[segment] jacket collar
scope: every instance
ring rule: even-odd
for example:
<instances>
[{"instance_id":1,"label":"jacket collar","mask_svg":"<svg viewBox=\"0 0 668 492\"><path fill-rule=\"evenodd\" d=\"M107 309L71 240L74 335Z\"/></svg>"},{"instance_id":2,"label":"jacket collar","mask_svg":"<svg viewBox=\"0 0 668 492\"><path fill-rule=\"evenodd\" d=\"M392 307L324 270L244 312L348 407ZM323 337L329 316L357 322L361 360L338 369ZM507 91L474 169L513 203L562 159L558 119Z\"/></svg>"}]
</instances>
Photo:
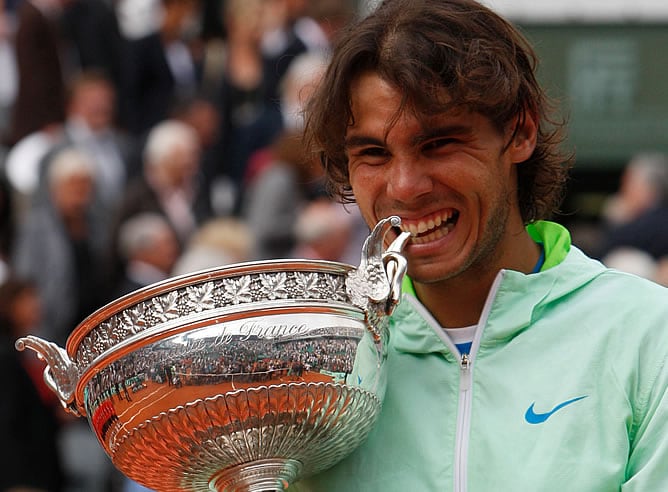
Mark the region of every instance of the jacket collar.
<instances>
[{"instance_id":1,"label":"jacket collar","mask_svg":"<svg viewBox=\"0 0 668 492\"><path fill-rule=\"evenodd\" d=\"M588 282L604 270L603 265L586 257L580 250L571 245L570 235L564 227L553 222L542 221L528 225L527 229L534 240L543 244L545 252L545 263L539 273L529 275L511 270L503 270L499 272L486 302L487 308L479 321L479 334L482 338L480 346L486 348L506 342L529 327L547 305L558 301L578 287ZM390 331L393 345L397 350L412 353L424 353L439 352L453 359L452 350L438 323L417 299L411 279L404 277L402 301L396 309L390 320Z\"/></svg>"}]
</instances>

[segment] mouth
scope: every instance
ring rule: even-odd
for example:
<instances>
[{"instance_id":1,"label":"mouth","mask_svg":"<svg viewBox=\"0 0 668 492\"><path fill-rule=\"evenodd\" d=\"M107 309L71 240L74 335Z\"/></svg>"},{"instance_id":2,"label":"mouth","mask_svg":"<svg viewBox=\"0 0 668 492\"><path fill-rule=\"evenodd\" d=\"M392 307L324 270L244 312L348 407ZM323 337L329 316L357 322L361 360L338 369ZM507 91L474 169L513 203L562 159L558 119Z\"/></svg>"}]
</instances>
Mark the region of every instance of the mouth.
<instances>
[{"instance_id":1,"label":"mouth","mask_svg":"<svg viewBox=\"0 0 668 492\"><path fill-rule=\"evenodd\" d=\"M445 237L455 226L459 217L459 211L452 209L446 209L439 212L422 218L418 220L410 220L402 218L402 221L399 227L401 231L409 232L411 235L411 243L416 245L421 244L425 244Z\"/></svg>"}]
</instances>

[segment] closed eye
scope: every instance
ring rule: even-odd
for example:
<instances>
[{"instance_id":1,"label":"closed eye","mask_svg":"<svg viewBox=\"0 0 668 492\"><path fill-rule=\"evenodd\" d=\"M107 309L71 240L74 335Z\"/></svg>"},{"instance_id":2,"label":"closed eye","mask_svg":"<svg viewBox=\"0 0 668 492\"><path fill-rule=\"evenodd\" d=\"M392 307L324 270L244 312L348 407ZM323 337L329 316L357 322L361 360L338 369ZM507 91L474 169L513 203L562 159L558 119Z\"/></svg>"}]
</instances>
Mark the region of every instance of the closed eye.
<instances>
[{"instance_id":1,"label":"closed eye","mask_svg":"<svg viewBox=\"0 0 668 492\"><path fill-rule=\"evenodd\" d=\"M362 148L353 152L353 155L373 157L383 157L389 154L384 148L380 147L365 147L367 148Z\"/></svg>"},{"instance_id":2,"label":"closed eye","mask_svg":"<svg viewBox=\"0 0 668 492\"><path fill-rule=\"evenodd\" d=\"M442 148L453 144L458 143L458 140L453 138L438 138L425 142L422 146L422 152L429 152L434 150L438 150Z\"/></svg>"}]
</instances>

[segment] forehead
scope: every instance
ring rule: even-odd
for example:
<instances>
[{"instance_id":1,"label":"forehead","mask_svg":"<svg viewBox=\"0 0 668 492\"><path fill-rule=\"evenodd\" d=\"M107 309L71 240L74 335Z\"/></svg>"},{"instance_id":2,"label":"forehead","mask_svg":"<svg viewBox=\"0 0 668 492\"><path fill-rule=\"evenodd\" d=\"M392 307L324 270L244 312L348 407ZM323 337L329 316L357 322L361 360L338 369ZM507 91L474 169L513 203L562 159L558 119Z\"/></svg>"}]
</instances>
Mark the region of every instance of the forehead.
<instances>
[{"instance_id":1,"label":"forehead","mask_svg":"<svg viewBox=\"0 0 668 492\"><path fill-rule=\"evenodd\" d=\"M456 124L460 125L473 118L474 114L467 107L453 104L447 93L444 89L433 105L427 107L417 106L414 100L394 85L373 72L364 72L352 82L350 96L352 116L347 129L347 133L382 128L388 132L397 125L404 127L410 127L418 130L430 127Z\"/></svg>"}]
</instances>

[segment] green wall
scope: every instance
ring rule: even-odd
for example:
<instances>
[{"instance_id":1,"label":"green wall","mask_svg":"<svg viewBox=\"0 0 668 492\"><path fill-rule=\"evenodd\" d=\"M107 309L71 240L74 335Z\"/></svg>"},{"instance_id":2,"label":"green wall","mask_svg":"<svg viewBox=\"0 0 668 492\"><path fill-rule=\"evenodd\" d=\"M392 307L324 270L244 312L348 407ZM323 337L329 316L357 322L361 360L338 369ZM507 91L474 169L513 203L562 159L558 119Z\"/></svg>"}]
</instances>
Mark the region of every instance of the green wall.
<instances>
[{"instance_id":1,"label":"green wall","mask_svg":"<svg viewBox=\"0 0 668 492\"><path fill-rule=\"evenodd\" d=\"M668 25L650 24L561 24L539 25L521 25L522 30L533 44L540 58L539 76L551 96L559 100L563 111L569 121L569 145L576 153L576 169L592 171L622 167L631 155L637 152L656 150L668 152Z\"/></svg>"}]
</instances>

